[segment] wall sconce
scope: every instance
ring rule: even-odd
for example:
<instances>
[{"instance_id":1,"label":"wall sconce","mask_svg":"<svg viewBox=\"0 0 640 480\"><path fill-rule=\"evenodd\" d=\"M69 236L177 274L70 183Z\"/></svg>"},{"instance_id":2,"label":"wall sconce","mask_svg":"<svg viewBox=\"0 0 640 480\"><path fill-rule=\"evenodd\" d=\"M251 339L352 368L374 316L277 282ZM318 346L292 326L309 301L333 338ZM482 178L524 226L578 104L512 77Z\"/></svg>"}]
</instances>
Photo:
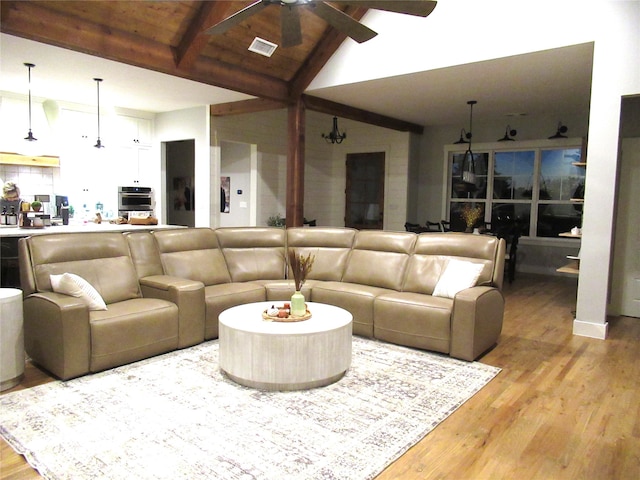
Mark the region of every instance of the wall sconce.
<instances>
[{"instance_id":1,"label":"wall sconce","mask_svg":"<svg viewBox=\"0 0 640 480\"><path fill-rule=\"evenodd\" d=\"M100 137L100 83L104 80L100 78L95 78L92 80L96 81L97 91L97 117L98 135L96 144L93 146L96 148L101 148L105 147L102 144Z\"/></svg>"},{"instance_id":2,"label":"wall sconce","mask_svg":"<svg viewBox=\"0 0 640 480\"><path fill-rule=\"evenodd\" d=\"M505 134L503 138L497 140L500 141L515 141L512 137L516 135L517 135L517 130L511 128L508 124L505 130Z\"/></svg>"},{"instance_id":3,"label":"wall sconce","mask_svg":"<svg viewBox=\"0 0 640 480\"><path fill-rule=\"evenodd\" d=\"M568 137L563 134L568 131L568 127L567 127L560 122L558 124L556 133L548 138L551 139L566 138Z\"/></svg>"},{"instance_id":4,"label":"wall sconce","mask_svg":"<svg viewBox=\"0 0 640 480\"><path fill-rule=\"evenodd\" d=\"M35 67L35 65L31 63L23 63L28 69L28 75L29 89L28 93L29 125L28 134L24 139L28 141L37 141L32 132L32 108L31 85L31 68Z\"/></svg>"},{"instance_id":5,"label":"wall sconce","mask_svg":"<svg viewBox=\"0 0 640 480\"><path fill-rule=\"evenodd\" d=\"M322 138L324 138L328 143L335 144L340 144L347 137L346 132L341 133L338 128L337 117L333 116L333 126L332 131L327 134L321 134Z\"/></svg>"}]
</instances>

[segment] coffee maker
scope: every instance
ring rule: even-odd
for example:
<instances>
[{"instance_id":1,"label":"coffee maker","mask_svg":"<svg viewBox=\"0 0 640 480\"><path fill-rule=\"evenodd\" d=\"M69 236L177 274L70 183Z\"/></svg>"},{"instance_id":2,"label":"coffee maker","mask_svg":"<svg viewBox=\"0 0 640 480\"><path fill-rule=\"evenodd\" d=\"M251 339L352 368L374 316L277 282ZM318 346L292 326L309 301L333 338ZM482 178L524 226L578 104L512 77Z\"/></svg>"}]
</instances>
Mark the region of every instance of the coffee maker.
<instances>
[{"instance_id":1,"label":"coffee maker","mask_svg":"<svg viewBox=\"0 0 640 480\"><path fill-rule=\"evenodd\" d=\"M55 195L55 219L62 219L62 225L68 225L69 221L69 208L68 197L60 195Z\"/></svg>"}]
</instances>

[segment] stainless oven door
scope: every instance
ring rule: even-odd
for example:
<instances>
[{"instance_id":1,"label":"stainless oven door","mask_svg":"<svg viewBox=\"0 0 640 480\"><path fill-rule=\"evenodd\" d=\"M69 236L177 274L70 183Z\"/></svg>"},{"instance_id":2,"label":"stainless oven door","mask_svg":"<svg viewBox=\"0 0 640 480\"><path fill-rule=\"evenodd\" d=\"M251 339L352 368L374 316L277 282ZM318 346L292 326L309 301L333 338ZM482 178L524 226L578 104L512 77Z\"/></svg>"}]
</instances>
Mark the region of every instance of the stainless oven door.
<instances>
[{"instance_id":1,"label":"stainless oven door","mask_svg":"<svg viewBox=\"0 0 640 480\"><path fill-rule=\"evenodd\" d=\"M119 193L119 203L118 210L143 211L148 211L152 210L152 199L151 195L147 194L125 193Z\"/></svg>"}]
</instances>

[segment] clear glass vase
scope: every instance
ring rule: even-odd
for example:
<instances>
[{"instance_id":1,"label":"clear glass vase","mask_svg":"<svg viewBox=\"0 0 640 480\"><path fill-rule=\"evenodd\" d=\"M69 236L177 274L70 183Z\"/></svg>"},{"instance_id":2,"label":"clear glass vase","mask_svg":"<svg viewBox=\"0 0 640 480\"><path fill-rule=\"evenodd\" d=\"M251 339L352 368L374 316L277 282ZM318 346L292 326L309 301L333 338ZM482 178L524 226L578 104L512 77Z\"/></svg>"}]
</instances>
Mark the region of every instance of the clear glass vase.
<instances>
[{"instance_id":1,"label":"clear glass vase","mask_svg":"<svg viewBox=\"0 0 640 480\"><path fill-rule=\"evenodd\" d=\"M296 291L291 297L290 308L290 312L291 316L303 316L306 314L306 310L305 297L300 291Z\"/></svg>"}]
</instances>

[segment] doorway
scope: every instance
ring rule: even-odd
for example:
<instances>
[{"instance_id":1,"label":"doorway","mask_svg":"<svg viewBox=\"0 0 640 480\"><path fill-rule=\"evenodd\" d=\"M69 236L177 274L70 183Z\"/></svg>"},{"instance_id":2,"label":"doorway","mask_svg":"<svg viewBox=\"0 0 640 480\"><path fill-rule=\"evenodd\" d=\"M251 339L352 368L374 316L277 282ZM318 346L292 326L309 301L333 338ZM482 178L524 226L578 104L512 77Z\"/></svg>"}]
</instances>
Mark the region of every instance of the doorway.
<instances>
[{"instance_id":1,"label":"doorway","mask_svg":"<svg viewBox=\"0 0 640 480\"><path fill-rule=\"evenodd\" d=\"M181 225L189 227L195 227L195 139L164 142L166 163L166 182L165 187L166 195L165 210L167 223L171 225Z\"/></svg>"},{"instance_id":2,"label":"doorway","mask_svg":"<svg viewBox=\"0 0 640 480\"><path fill-rule=\"evenodd\" d=\"M346 162L346 192L345 215L345 226L358 229L383 229L384 188L385 168L385 152L375 152L373 153L364 153L348 154Z\"/></svg>"},{"instance_id":3,"label":"doorway","mask_svg":"<svg viewBox=\"0 0 640 480\"><path fill-rule=\"evenodd\" d=\"M618 191L618 203L616 223L611 294L611 314L640 318L640 227L637 221L640 215L640 208L638 202L634 200L635 190L640 182L640 138L622 138L622 157Z\"/></svg>"}]
</instances>

